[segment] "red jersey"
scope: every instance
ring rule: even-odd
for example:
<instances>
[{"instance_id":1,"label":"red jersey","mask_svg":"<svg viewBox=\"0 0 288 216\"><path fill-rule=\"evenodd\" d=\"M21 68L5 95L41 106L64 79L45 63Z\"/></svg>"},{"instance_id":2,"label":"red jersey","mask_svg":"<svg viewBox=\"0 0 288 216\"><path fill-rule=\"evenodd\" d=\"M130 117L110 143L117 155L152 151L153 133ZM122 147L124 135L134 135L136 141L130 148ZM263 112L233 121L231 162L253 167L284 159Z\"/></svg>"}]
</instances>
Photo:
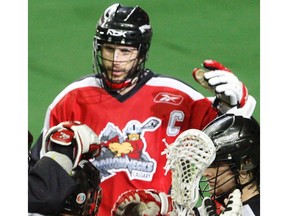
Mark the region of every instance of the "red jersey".
<instances>
[{"instance_id":1,"label":"red jersey","mask_svg":"<svg viewBox=\"0 0 288 216\"><path fill-rule=\"evenodd\" d=\"M149 70L132 90L124 95L110 92L101 87L101 80L92 75L84 78L69 85L56 97L47 110L43 132L63 121L73 120L82 122L92 128L99 137L104 146L99 157L92 161L101 173L101 187L103 191L103 196L98 215L109 216L114 203L123 192L133 189L154 189L167 193L171 186L171 173L165 174L166 155L160 155L165 148L165 142L171 144L181 132L191 128L201 129L218 115L217 110L212 106L212 102L188 85L174 78L156 75ZM138 141L129 142L128 135L133 129L140 134Z\"/></svg>"}]
</instances>

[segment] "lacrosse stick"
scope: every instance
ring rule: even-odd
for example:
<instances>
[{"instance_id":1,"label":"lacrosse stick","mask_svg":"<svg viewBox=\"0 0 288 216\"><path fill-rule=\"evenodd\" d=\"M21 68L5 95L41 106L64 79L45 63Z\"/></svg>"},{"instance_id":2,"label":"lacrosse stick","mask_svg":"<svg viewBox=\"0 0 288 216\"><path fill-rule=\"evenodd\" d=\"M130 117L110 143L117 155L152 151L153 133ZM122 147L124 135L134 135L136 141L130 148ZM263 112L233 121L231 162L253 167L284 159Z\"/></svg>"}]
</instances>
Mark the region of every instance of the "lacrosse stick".
<instances>
[{"instance_id":1,"label":"lacrosse stick","mask_svg":"<svg viewBox=\"0 0 288 216\"><path fill-rule=\"evenodd\" d=\"M170 169L172 173L172 180L171 197L174 209L173 213L179 216L190 216L194 215L193 208L197 202L199 197L199 193L198 189L200 180L205 169L212 163L215 158L216 154L216 150L214 145L210 138L203 132L199 130L195 129L189 129L180 134L177 138L175 142L170 145L166 144L167 148L161 153L166 155L167 161L164 168L166 171L165 176Z\"/></svg>"}]
</instances>

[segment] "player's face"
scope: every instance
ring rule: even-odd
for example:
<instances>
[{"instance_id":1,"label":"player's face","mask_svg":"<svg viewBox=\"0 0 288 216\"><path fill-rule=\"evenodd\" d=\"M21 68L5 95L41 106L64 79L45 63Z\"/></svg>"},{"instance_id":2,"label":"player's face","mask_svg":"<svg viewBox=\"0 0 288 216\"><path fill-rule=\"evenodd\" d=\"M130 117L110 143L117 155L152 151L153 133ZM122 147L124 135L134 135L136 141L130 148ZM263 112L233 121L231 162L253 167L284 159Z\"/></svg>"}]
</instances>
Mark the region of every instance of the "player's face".
<instances>
[{"instance_id":1,"label":"player's face","mask_svg":"<svg viewBox=\"0 0 288 216\"><path fill-rule=\"evenodd\" d=\"M115 83L121 83L125 79L129 72L130 71L134 69L137 64L138 60L138 52L137 48L129 46L118 45L112 44L104 44L102 47L102 61L103 65L105 68L107 73L108 79Z\"/></svg>"},{"instance_id":2,"label":"player's face","mask_svg":"<svg viewBox=\"0 0 288 216\"><path fill-rule=\"evenodd\" d=\"M236 184L234 176L234 173L233 173L228 165L223 163L224 164L220 164L220 166L216 166L210 167L204 171L204 174L203 174L208 180L209 185L212 190L210 192L216 195L220 195L225 192L229 191L234 188L235 188ZM214 190L215 187L215 192Z\"/></svg>"}]
</instances>

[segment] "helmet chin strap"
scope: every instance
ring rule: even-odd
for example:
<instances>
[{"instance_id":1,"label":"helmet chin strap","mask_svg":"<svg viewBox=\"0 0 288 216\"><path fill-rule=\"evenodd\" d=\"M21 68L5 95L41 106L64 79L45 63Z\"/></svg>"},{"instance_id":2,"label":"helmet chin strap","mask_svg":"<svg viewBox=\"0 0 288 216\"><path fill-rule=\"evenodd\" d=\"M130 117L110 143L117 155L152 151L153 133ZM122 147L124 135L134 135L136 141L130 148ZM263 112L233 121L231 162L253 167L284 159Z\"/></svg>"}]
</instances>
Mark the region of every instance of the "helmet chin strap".
<instances>
[{"instance_id":1,"label":"helmet chin strap","mask_svg":"<svg viewBox=\"0 0 288 216\"><path fill-rule=\"evenodd\" d=\"M130 82L131 81L127 80L123 83L119 84L113 83L107 83L110 81L106 80L106 82L111 89L116 90L122 90L124 88L128 88L126 87L130 86Z\"/></svg>"},{"instance_id":2,"label":"helmet chin strap","mask_svg":"<svg viewBox=\"0 0 288 216\"><path fill-rule=\"evenodd\" d=\"M106 85L110 90L115 91L120 91L126 88L127 88L132 85L138 81L138 77L133 78L135 79L128 79L121 83L114 83L110 81L109 80L104 78L104 81Z\"/></svg>"}]
</instances>

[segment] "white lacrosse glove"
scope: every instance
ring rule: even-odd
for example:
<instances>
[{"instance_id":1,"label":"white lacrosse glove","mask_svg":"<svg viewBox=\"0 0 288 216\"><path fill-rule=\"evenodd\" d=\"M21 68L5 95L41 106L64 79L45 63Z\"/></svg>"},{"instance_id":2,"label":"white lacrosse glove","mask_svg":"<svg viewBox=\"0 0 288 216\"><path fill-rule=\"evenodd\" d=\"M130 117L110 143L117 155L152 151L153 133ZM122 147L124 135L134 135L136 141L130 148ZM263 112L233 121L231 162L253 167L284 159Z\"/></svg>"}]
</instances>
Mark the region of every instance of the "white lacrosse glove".
<instances>
[{"instance_id":1,"label":"white lacrosse glove","mask_svg":"<svg viewBox=\"0 0 288 216\"><path fill-rule=\"evenodd\" d=\"M240 216L242 215L241 210L242 212L242 207L243 205L241 199L241 193L239 189L235 189L231 194L229 194L225 209L223 212L221 212L220 216Z\"/></svg>"},{"instance_id":2,"label":"white lacrosse glove","mask_svg":"<svg viewBox=\"0 0 288 216\"><path fill-rule=\"evenodd\" d=\"M193 75L194 79L204 87L208 89L213 92L216 96L217 102L216 106L220 106L220 111L221 111L221 106L227 106L230 108L222 108L227 110L228 109L235 106L239 108L243 107L246 103L248 96L248 91L245 85L227 68L218 62L214 60L205 60L202 66L210 71L206 71L202 69L196 68L193 71Z\"/></svg>"},{"instance_id":3,"label":"white lacrosse glove","mask_svg":"<svg viewBox=\"0 0 288 216\"><path fill-rule=\"evenodd\" d=\"M256 106L256 101L253 96L249 95L246 103L243 107L239 108L235 107L233 107L226 112L225 114L233 114L237 116L242 116L246 118L251 118L251 116L252 116Z\"/></svg>"},{"instance_id":4,"label":"white lacrosse glove","mask_svg":"<svg viewBox=\"0 0 288 216\"><path fill-rule=\"evenodd\" d=\"M101 150L100 140L93 130L88 126L77 121L67 121L59 124L55 126L50 128L47 132L43 140L42 144L42 148L43 156L50 157L55 160L69 173L70 170L69 159L72 161L72 168L74 169L78 164L82 158L89 159L97 156L100 154Z\"/></svg>"},{"instance_id":5,"label":"white lacrosse glove","mask_svg":"<svg viewBox=\"0 0 288 216\"><path fill-rule=\"evenodd\" d=\"M212 201L210 197L205 197L202 202L202 205L197 209L200 215L201 216L240 216L242 215L241 210L242 212L242 204L241 197L241 193L239 189L235 189L228 197L228 198L226 202L226 206L224 210L218 215L216 211L216 207L214 201Z\"/></svg>"},{"instance_id":6,"label":"white lacrosse glove","mask_svg":"<svg viewBox=\"0 0 288 216\"><path fill-rule=\"evenodd\" d=\"M111 212L111 216L125 216L129 215L138 216L146 215L153 216L167 215L169 208L169 201L167 195L163 192L158 191L153 189L138 189L136 190L130 190L123 193L119 196L113 207Z\"/></svg>"},{"instance_id":7,"label":"white lacrosse glove","mask_svg":"<svg viewBox=\"0 0 288 216\"><path fill-rule=\"evenodd\" d=\"M202 202L201 206L197 208L198 214L196 215L205 216L217 216L215 203L212 201L210 197L205 197Z\"/></svg>"}]
</instances>

